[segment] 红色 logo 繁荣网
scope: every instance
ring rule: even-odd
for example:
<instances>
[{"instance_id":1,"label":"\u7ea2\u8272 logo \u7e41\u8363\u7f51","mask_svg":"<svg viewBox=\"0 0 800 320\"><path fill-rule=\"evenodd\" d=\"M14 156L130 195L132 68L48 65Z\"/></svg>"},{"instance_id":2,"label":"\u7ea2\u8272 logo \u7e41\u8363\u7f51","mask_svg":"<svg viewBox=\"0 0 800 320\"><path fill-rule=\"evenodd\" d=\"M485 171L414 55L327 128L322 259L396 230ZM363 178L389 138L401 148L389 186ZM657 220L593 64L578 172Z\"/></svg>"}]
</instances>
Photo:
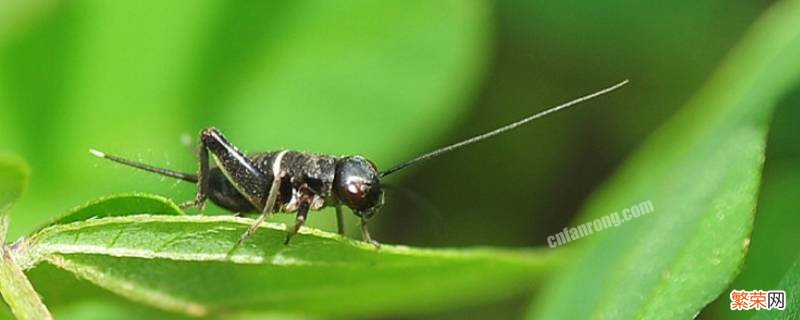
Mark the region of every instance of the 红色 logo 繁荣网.
<instances>
[{"instance_id":1,"label":"\u7ea2\u8272 logo \u7e41\u8363\u7f51","mask_svg":"<svg viewBox=\"0 0 800 320\"><path fill-rule=\"evenodd\" d=\"M744 310L784 310L786 306L786 294L784 290L771 290L767 291L759 290L753 290L749 291L745 290L737 290L733 289L730 294L731 303L730 304L730 309L735 311Z\"/></svg>"}]
</instances>

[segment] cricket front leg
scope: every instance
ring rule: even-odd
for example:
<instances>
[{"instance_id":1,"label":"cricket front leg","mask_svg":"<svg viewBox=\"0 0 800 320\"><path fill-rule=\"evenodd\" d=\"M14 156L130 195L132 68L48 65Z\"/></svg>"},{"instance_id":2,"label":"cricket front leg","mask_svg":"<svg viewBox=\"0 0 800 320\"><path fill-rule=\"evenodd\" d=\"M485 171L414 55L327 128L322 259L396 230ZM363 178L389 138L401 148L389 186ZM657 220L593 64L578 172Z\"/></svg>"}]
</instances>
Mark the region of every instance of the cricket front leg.
<instances>
[{"instance_id":1,"label":"cricket front leg","mask_svg":"<svg viewBox=\"0 0 800 320\"><path fill-rule=\"evenodd\" d=\"M380 248L380 243L379 243L371 238L367 227L367 219L366 219L362 217L360 225L361 225L361 229L363 241L375 246L376 250Z\"/></svg>"},{"instance_id":2,"label":"cricket front leg","mask_svg":"<svg viewBox=\"0 0 800 320\"><path fill-rule=\"evenodd\" d=\"M337 227L338 232L341 236L345 234L344 219L343 213L341 205L336 205L335 208L336 209Z\"/></svg>"},{"instance_id":3,"label":"cricket front leg","mask_svg":"<svg viewBox=\"0 0 800 320\"><path fill-rule=\"evenodd\" d=\"M299 205L296 216L296 221L294 225L291 229L287 230L288 232L285 240L284 245L288 245L292 237L297 234L300 228L305 222L307 218L308 210L309 212L311 202L310 199L303 200Z\"/></svg>"}]
</instances>

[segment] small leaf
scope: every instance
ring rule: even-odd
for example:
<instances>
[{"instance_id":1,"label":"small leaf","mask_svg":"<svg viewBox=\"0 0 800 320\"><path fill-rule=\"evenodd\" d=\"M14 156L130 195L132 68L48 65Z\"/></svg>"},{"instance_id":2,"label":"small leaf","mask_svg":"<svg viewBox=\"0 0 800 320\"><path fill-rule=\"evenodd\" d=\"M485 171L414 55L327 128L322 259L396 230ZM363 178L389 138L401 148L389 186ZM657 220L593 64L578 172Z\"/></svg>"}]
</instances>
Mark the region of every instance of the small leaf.
<instances>
[{"instance_id":1,"label":"small leaf","mask_svg":"<svg viewBox=\"0 0 800 320\"><path fill-rule=\"evenodd\" d=\"M753 27L694 100L646 142L600 192L594 195L577 222L581 224L649 200L655 208L655 212L572 243L575 263L569 265L549 284L531 314L531 318L542 319L580 318L585 319L692 318L707 304L720 295L738 273L749 244L764 157L769 119L778 99L796 84L800 73L800 1L786 1L776 5Z\"/></svg>"},{"instance_id":2,"label":"small leaf","mask_svg":"<svg viewBox=\"0 0 800 320\"><path fill-rule=\"evenodd\" d=\"M62 268L124 297L164 309L194 315L205 315L233 310L253 312L263 311L346 316L393 313L413 313L494 297L501 297L530 289L555 261L556 256L537 252L484 249L456 250L427 250L385 245L379 251L369 245L318 230L303 228L289 246L281 244L286 234L284 225L266 224L228 259L227 254L253 220L229 216L174 216L139 215L104 218L53 226L39 232L20 245L18 262L29 268L41 260Z\"/></svg>"},{"instance_id":3,"label":"small leaf","mask_svg":"<svg viewBox=\"0 0 800 320\"><path fill-rule=\"evenodd\" d=\"M104 197L79 207L73 209L68 213L60 218L56 219L52 224L64 224L72 222L104 217L117 216L122 216L147 213L147 214L170 215L184 215L183 211L175 205L173 201L167 198L155 195L140 193L130 193Z\"/></svg>"},{"instance_id":4,"label":"small leaf","mask_svg":"<svg viewBox=\"0 0 800 320\"><path fill-rule=\"evenodd\" d=\"M17 157L9 155L0 155L0 214L7 214L13 203L17 200L24 190L28 182L29 169L26 163L21 159Z\"/></svg>"},{"instance_id":5,"label":"small leaf","mask_svg":"<svg viewBox=\"0 0 800 320\"><path fill-rule=\"evenodd\" d=\"M20 158L9 156L0 156L0 288L3 298L18 319L48 319L52 318L41 300L20 268L13 260L9 249L5 244L8 222L8 213L13 203L22 193L27 183L28 175L27 165Z\"/></svg>"}]
</instances>

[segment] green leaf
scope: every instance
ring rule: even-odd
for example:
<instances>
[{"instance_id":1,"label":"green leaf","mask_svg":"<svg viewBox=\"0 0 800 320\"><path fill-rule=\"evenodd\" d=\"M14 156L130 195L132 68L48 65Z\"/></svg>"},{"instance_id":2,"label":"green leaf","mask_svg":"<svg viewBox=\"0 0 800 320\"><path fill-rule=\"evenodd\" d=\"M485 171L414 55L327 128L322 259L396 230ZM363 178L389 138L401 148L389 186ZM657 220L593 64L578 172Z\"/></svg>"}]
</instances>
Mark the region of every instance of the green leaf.
<instances>
[{"instance_id":1,"label":"green leaf","mask_svg":"<svg viewBox=\"0 0 800 320\"><path fill-rule=\"evenodd\" d=\"M754 319L800 319L800 304L798 301L798 297L800 297L800 259L797 259L794 264L775 288L763 288L759 290L784 290L786 294L785 306L785 310L763 310L755 311L755 315Z\"/></svg>"},{"instance_id":2,"label":"green leaf","mask_svg":"<svg viewBox=\"0 0 800 320\"><path fill-rule=\"evenodd\" d=\"M797 164L800 159L800 135L797 135L797 119L800 119L800 108L795 107L800 104L800 85L788 96L782 99L776 112L770 130L764 175L758 201L757 218L754 224L750 247L741 272L730 286L729 290L781 289L776 286L800 255L800 249L797 245L797 231L792 226L800 225L800 215L790 214L798 204L797 197L800 192L800 168ZM730 296L723 294L711 305L704 310L702 316L724 315L725 320L751 319L757 311L730 311Z\"/></svg>"},{"instance_id":3,"label":"green leaf","mask_svg":"<svg viewBox=\"0 0 800 320\"><path fill-rule=\"evenodd\" d=\"M740 290L784 290L778 284L787 272L795 264L800 253L800 249L797 245L797 233L794 226L800 225L800 216L786 213L792 211L797 205L797 196L800 192L800 167L796 166L797 160L791 158L782 165L768 157L771 161L766 164L764 179L759 197L758 212L754 227L751 244L741 273L729 287L727 292L733 289ZM714 314L727 320L744 319L750 319L761 311L730 311L730 296L724 293L710 306L703 311L704 315ZM800 297L800 292L796 292L792 297ZM786 107L795 107L792 103Z\"/></svg>"},{"instance_id":4,"label":"green leaf","mask_svg":"<svg viewBox=\"0 0 800 320\"><path fill-rule=\"evenodd\" d=\"M183 317L177 314L165 311L131 301L95 285L90 282L77 278L74 274L43 262L35 268L25 271L33 286L46 302L48 307L57 319L63 320L74 319L81 320L90 319L188 319L188 316Z\"/></svg>"},{"instance_id":5,"label":"green leaf","mask_svg":"<svg viewBox=\"0 0 800 320\"><path fill-rule=\"evenodd\" d=\"M648 200L652 201L655 212L572 243L572 262L548 286L530 314L531 318L543 319L562 318L604 319L659 318L691 318L723 291L738 273L749 244L763 162L768 123L777 100L795 84L800 72L800 1L786 1L775 6L752 29L693 100L639 149L601 191L595 194L576 223L584 223ZM635 79L630 89L637 89Z\"/></svg>"},{"instance_id":6,"label":"green leaf","mask_svg":"<svg viewBox=\"0 0 800 320\"><path fill-rule=\"evenodd\" d=\"M117 216L122 216L147 213L147 214L170 215L184 215L183 211L170 199L160 196L142 193L129 193L109 196L101 198L79 207L73 209L65 215L55 220L52 224L64 224L72 222L104 217Z\"/></svg>"},{"instance_id":7,"label":"green leaf","mask_svg":"<svg viewBox=\"0 0 800 320\"><path fill-rule=\"evenodd\" d=\"M386 245L377 251L370 245L318 230L303 228L287 247L283 244L285 225L267 224L229 257L228 252L253 220L229 216L196 216L136 215L121 217L110 217L48 227L20 244L16 261L28 269L43 260L129 299L172 311L195 315L213 314L232 310L254 312L262 311L347 316L392 313L414 313L482 299L495 299L530 289L557 260L552 253L487 249L453 250L428 250Z\"/></svg>"}]
</instances>

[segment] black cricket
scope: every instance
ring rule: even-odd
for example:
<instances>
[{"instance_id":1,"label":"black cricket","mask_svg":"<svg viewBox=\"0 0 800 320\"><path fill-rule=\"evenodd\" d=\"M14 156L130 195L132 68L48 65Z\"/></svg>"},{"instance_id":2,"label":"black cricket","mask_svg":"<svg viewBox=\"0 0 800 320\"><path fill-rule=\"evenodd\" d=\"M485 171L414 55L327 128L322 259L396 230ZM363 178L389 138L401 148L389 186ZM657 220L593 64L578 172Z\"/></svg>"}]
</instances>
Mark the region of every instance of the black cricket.
<instances>
[{"instance_id":1,"label":"black cricket","mask_svg":"<svg viewBox=\"0 0 800 320\"><path fill-rule=\"evenodd\" d=\"M335 206L339 233L344 234L342 206L347 206L359 218L363 240L378 247L378 243L370 238L366 222L384 205L384 193L381 188L382 178L418 162L426 160L513 129L533 120L612 91L626 84L626 80L615 85L546 110L489 132L427 153L384 171L379 171L374 163L362 156L334 156L305 152L285 150L244 155L215 128L204 128L200 134L199 157L199 175L184 173L156 167L111 155L95 150L89 150L93 155L136 168L197 184L197 193L195 199L182 204L181 208L198 207L202 208L208 198L221 207L238 214L258 212L259 216L241 237L237 245L246 240L270 214L277 212L296 213L296 221L293 227L287 229L286 245L305 222L309 211ZM209 152L214 158L217 166L209 167Z\"/></svg>"}]
</instances>

